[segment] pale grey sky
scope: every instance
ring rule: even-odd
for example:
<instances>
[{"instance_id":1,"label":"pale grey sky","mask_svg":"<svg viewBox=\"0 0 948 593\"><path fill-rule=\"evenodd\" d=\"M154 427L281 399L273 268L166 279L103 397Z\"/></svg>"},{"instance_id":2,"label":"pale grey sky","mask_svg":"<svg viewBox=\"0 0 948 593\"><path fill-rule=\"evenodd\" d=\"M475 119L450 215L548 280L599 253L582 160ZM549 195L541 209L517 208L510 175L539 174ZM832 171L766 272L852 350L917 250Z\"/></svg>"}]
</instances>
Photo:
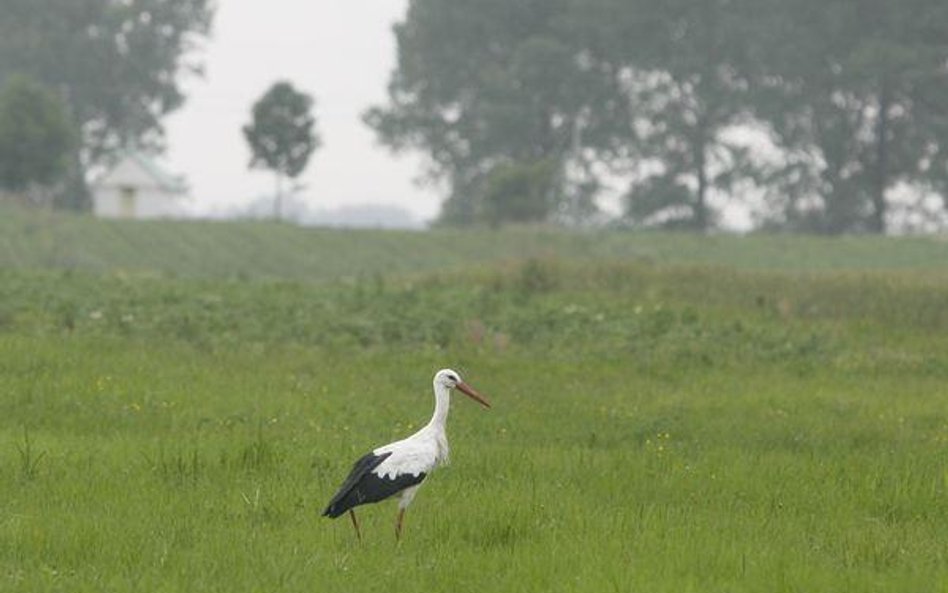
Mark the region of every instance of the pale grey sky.
<instances>
[{"instance_id":1,"label":"pale grey sky","mask_svg":"<svg viewBox=\"0 0 948 593\"><path fill-rule=\"evenodd\" d=\"M240 130L249 120L251 106L275 80L285 79L317 98L316 114L323 144L300 179L307 186L302 195L312 208L333 208L369 203L402 206L424 220L437 214L440 199L435 190L420 188L412 181L421 173L421 155L394 156L376 142L374 135L361 121L361 113L369 106L384 101L387 81L396 56L391 26L405 15L407 0L374 0L350 2L343 0L219 0L213 32L201 54L207 71L204 78L186 81L187 104L166 120L168 151L165 162L169 169L186 176L191 186L192 209L203 214L245 204L273 193L273 177L268 171L248 171L249 152Z\"/></svg>"}]
</instances>

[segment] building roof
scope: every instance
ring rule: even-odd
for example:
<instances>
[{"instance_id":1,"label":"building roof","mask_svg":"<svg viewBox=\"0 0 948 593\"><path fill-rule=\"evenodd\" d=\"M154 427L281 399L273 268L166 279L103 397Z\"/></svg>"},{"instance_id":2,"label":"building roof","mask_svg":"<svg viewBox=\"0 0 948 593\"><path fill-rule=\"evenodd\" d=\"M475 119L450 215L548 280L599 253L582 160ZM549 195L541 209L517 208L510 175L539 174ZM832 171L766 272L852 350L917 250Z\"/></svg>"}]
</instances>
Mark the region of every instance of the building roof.
<instances>
[{"instance_id":1,"label":"building roof","mask_svg":"<svg viewBox=\"0 0 948 593\"><path fill-rule=\"evenodd\" d=\"M130 186L155 188L168 193L186 193L187 185L183 177L171 174L158 165L151 157L137 150L128 150L121 155L116 164L95 181L92 185L100 187Z\"/></svg>"}]
</instances>

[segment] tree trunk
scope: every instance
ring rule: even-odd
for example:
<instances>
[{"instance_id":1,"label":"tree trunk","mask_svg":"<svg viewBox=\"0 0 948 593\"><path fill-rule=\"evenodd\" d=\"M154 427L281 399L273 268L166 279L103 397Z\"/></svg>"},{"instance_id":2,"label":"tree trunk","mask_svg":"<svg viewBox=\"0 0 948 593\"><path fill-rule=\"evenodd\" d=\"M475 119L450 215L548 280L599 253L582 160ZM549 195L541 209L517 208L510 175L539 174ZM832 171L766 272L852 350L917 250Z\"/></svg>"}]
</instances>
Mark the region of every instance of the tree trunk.
<instances>
[{"instance_id":1,"label":"tree trunk","mask_svg":"<svg viewBox=\"0 0 948 593\"><path fill-rule=\"evenodd\" d=\"M696 201L694 211L694 223L697 230L703 233L708 231L709 223L708 208L707 203L708 181L706 157L706 146L703 128L699 133L695 148L695 163L697 182Z\"/></svg>"},{"instance_id":2,"label":"tree trunk","mask_svg":"<svg viewBox=\"0 0 948 593\"><path fill-rule=\"evenodd\" d=\"M889 126L888 113L891 99L887 82L883 81L878 100L878 116L876 128L876 165L872 195L872 210L869 220L869 230L874 233L882 234L886 232L886 219L887 206L885 194L889 182L888 175L889 148L888 141Z\"/></svg>"},{"instance_id":3,"label":"tree trunk","mask_svg":"<svg viewBox=\"0 0 948 593\"><path fill-rule=\"evenodd\" d=\"M80 153L81 149L78 142L70 157L70 161L63 186L53 198L54 208L78 211L87 211L91 209L92 202L91 193L85 178L85 170Z\"/></svg>"},{"instance_id":4,"label":"tree trunk","mask_svg":"<svg viewBox=\"0 0 948 593\"><path fill-rule=\"evenodd\" d=\"M69 159L63 182L52 198L52 204L54 208L79 211L87 211L92 209L92 195L86 179L86 168L82 158L83 143L82 126L77 122L81 121L72 100L72 96L69 86L62 83L59 87L59 95L67 118L71 121L74 128L73 144L67 158Z\"/></svg>"},{"instance_id":5,"label":"tree trunk","mask_svg":"<svg viewBox=\"0 0 948 593\"><path fill-rule=\"evenodd\" d=\"M283 183L282 181L283 177L281 173L277 171L276 176L276 191L274 203L274 219L278 222L282 220L282 208L283 188L282 190Z\"/></svg>"}]
</instances>

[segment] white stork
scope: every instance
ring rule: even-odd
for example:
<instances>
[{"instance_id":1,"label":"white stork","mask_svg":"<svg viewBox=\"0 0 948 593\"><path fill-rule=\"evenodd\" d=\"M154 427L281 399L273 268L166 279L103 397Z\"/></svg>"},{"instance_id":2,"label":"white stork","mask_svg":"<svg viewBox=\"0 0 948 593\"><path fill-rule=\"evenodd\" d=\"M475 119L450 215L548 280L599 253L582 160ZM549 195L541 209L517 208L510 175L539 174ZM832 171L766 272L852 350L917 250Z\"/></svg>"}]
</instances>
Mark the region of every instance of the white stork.
<instances>
[{"instance_id":1,"label":"white stork","mask_svg":"<svg viewBox=\"0 0 948 593\"><path fill-rule=\"evenodd\" d=\"M400 539L404 513L427 474L447 461L449 451L445 428L449 408L450 390L456 388L487 408L491 406L484 396L462 381L458 372L444 368L436 373L433 380L435 399L435 409L431 420L416 433L406 438L377 448L356 461L350 473L324 511L323 515L334 519L348 511L358 539L361 541L361 533L353 508L358 505L377 502L399 494L399 508L395 530L396 540Z\"/></svg>"}]
</instances>

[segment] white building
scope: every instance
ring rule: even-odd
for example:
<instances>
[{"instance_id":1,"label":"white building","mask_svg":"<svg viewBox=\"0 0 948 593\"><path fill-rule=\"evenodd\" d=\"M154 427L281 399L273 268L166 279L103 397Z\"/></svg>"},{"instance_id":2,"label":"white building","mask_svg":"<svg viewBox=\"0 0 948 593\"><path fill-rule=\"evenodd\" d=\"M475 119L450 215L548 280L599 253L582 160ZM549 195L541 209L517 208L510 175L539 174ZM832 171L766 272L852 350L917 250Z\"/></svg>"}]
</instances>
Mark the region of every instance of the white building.
<instances>
[{"instance_id":1,"label":"white building","mask_svg":"<svg viewBox=\"0 0 948 593\"><path fill-rule=\"evenodd\" d=\"M129 151L122 156L117 164L91 184L94 214L99 217L131 219L170 218L180 216L184 214L183 201L187 192L187 185L182 177L172 175L162 169L148 156L136 151Z\"/></svg>"}]
</instances>

